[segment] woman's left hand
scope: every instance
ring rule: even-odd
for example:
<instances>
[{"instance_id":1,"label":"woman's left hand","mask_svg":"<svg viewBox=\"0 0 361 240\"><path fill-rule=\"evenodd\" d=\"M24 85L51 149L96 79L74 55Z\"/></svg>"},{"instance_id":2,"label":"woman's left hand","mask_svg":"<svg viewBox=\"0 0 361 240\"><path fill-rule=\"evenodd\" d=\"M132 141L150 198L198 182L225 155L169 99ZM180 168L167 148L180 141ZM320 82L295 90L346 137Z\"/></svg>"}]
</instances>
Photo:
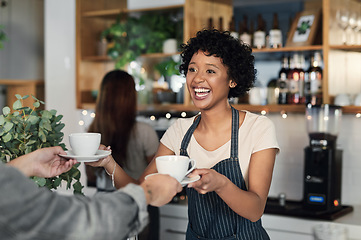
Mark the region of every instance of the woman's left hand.
<instances>
[{"instance_id":1,"label":"woman's left hand","mask_svg":"<svg viewBox=\"0 0 361 240\"><path fill-rule=\"evenodd\" d=\"M196 169L189 175L190 177L199 175L201 176L200 180L188 184L188 187L191 187L201 194L206 194L206 193L215 191L216 192L223 187L226 183L228 179L228 178L223 175L212 169Z\"/></svg>"}]
</instances>

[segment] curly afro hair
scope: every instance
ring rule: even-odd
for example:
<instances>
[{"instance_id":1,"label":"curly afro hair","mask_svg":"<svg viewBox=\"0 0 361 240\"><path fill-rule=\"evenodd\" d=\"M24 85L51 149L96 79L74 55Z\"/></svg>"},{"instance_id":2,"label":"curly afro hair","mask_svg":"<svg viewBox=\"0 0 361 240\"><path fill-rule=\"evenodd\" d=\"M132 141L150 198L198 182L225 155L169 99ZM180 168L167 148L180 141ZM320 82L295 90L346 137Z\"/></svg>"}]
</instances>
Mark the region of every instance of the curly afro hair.
<instances>
[{"instance_id":1,"label":"curly afro hair","mask_svg":"<svg viewBox=\"0 0 361 240\"><path fill-rule=\"evenodd\" d=\"M187 44L181 44L182 51L181 53L182 63L179 68L180 72L186 76L188 70L188 66L193 55L200 50L207 53L211 56L213 55L222 59L223 64L228 67L228 76L237 84L235 88L231 88L228 94L228 98L241 96L248 92L253 86L256 76L256 70L254 66L254 58L251 47L232 37L228 31L222 32L213 28L212 30L202 30L197 32L196 36L188 40Z\"/></svg>"}]
</instances>

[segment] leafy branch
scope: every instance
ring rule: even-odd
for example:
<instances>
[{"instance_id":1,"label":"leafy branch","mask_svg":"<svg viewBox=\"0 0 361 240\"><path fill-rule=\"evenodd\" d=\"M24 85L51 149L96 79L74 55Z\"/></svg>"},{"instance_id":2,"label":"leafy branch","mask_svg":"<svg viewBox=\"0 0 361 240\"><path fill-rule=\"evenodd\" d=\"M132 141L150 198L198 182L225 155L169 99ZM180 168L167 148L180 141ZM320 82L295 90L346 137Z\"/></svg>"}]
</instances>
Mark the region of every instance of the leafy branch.
<instances>
[{"instance_id":1,"label":"leafy branch","mask_svg":"<svg viewBox=\"0 0 361 240\"><path fill-rule=\"evenodd\" d=\"M65 124L61 122L63 115L57 115L57 110L44 110L40 109L41 105L45 103L33 96L32 97L34 101L32 108L23 106L23 101L29 97L28 95L22 96L15 94L17 99L13 104L13 113L8 105L2 109L3 114L0 117L0 160L4 162L10 161L18 157L41 148L56 146L60 146L66 151L65 143L61 143L64 135L61 131L64 128ZM73 188L74 193L78 193L82 194L82 190L83 186L80 182L80 172L77 167L81 164L76 164L71 170L56 177L50 178L45 178L33 177L32 179L41 187L45 186L51 189L57 189L63 180L67 182L67 189ZM73 179L76 182L72 185Z\"/></svg>"}]
</instances>

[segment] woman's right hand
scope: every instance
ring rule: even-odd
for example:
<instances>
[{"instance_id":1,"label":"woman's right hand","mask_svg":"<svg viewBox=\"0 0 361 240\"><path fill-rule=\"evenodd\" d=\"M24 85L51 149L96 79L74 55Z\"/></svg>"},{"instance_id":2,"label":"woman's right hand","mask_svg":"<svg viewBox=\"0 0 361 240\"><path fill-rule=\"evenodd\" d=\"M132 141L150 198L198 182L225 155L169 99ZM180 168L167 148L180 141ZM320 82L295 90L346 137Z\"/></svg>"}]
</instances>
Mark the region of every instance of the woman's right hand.
<instances>
[{"instance_id":1,"label":"woman's right hand","mask_svg":"<svg viewBox=\"0 0 361 240\"><path fill-rule=\"evenodd\" d=\"M110 155L106 157L98 160L98 161L91 162L87 162L84 164L94 167L104 167L106 168L109 164L113 166L115 161L111 154ZM101 144L99 148L99 150L102 150L111 151L110 146L106 147L106 146Z\"/></svg>"}]
</instances>

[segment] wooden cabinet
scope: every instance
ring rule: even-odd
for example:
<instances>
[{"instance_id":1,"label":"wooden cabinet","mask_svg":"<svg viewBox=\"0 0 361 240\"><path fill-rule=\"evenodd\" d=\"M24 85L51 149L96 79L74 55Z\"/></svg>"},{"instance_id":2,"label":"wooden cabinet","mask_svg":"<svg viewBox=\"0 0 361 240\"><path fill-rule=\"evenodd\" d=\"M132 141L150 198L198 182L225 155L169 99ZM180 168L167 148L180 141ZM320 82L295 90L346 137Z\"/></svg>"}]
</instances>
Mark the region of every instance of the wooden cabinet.
<instances>
[{"instance_id":1,"label":"wooden cabinet","mask_svg":"<svg viewBox=\"0 0 361 240\"><path fill-rule=\"evenodd\" d=\"M92 96L92 91L98 89L103 76L108 71L114 69L114 62L105 56L97 56L97 45L102 31L111 25L120 14L132 14L136 13L178 10L183 12L183 37L185 42L199 30L206 27L208 22L208 17L218 18L222 15L225 23L229 22L232 16L233 9L231 0L185 0L183 5L131 10L127 9L126 0L98 0L94 1L84 0L77 0L76 17L77 26L76 35L76 56L77 108L94 108L95 100ZM169 57L169 54L162 54L160 53L141 56L147 63L159 61L159 58ZM184 103L180 106L190 107L190 97L186 94ZM141 108L150 108L147 106L141 106Z\"/></svg>"},{"instance_id":2,"label":"wooden cabinet","mask_svg":"<svg viewBox=\"0 0 361 240\"><path fill-rule=\"evenodd\" d=\"M18 99L14 96L18 94L22 96L28 95L32 95L39 99L43 100L44 98L44 80L38 79L0 79L0 85L5 85L6 87L6 105L11 107L12 109L12 104ZM33 102L34 102L32 98L30 96L29 98L24 100L24 106L27 106L32 107Z\"/></svg>"},{"instance_id":3,"label":"wooden cabinet","mask_svg":"<svg viewBox=\"0 0 361 240\"><path fill-rule=\"evenodd\" d=\"M125 0L98 0L94 1L84 0L77 0L76 17L77 24L76 37L76 64L77 108L94 108L95 104L95 100L92 95L92 91L97 90L104 75L107 71L114 69L114 62L106 56L97 56L97 45L99 41L101 32L112 24L120 13L126 14L130 14L154 11L166 11L175 10L183 12L183 34L184 42L194 35L198 30L207 27L209 18L217 19L222 16L225 30L233 14L233 4L231 0L185 0L184 4L172 6L142 9L132 10L127 10L127 4ZM318 51L322 51L324 67L323 92L323 103L333 103L333 96L329 94L329 75L333 73L329 68L329 60L332 55L332 51L361 52L361 45L351 46L346 46L338 44L330 44L330 39L335 33L329 28L332 10L331 8L336 0L319 0L317 1L304 1L305 8L311 8L318 7L322 8L322 44L309 46L297 47L287 47L276 49L255 49L256 59L258 53L270 54L287 52ZM236 105L237 108L257 112L264 110L268 112L304 112L305 108L303 105L274 105L256 106L255 105ZM167 105L157 104L148 104L139 106L139 110L163 110L188 111L196 110L193 106L191 102L187 91L185 91L184 103ZM161 58L169 57L169 55L159 53L142 56L146 62L150 62L147 67L152 67L152 62L157 62ZM361 112L361 107L350 106L342 108L345 113L354 113Z\"/></svg>"}]
</instances>

